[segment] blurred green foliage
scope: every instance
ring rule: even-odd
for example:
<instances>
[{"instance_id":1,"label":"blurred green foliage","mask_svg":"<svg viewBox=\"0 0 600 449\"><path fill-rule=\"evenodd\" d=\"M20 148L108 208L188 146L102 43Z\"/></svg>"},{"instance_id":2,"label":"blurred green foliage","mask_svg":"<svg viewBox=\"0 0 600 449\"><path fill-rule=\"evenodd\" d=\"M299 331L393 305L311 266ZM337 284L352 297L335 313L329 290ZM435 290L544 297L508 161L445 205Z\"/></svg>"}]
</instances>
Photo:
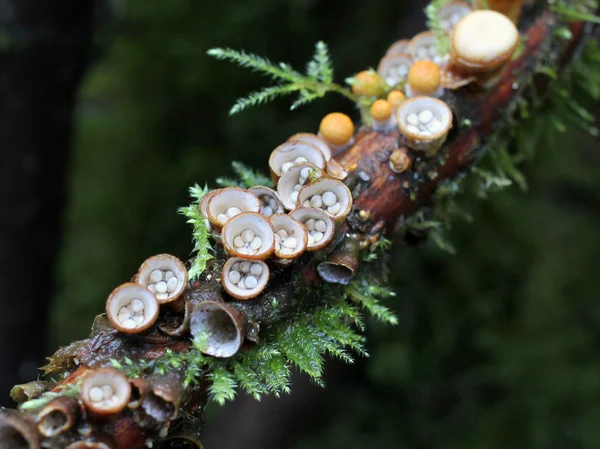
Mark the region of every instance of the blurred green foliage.
<instances>
[{"instance_id":1,"label":"blurred green foliage","mask_svg":"<svg viewBox=\"0 0 600 449\"><path fill-rule=\"evenodd\" d=\"M350 368L343 382L329 381L321 407L304 426L308 430L296 447L483 449L528 448L597 448L600 443L600 360L595 356L600 337L600 291L596 267L600 266L600 158L597 141L569 126L563 135L550 128L537 149L536 159L524 168L530 192L512 188L483 202L471 196L463 200L474 222L455 221L450 236L458 254L450 256L432 244L394 247L392 272L397 295L392 304L401 320L398 327L371 325L368 337L370 358ZM333 96L291 113L285 100L228 118L227 113L237 98L264 85L264 78L206 57L206 50L214 46L240 48L300 67L311 55L314 42L322 39L330 45L337 81L375 63L397 32L396 23L412 2L378 2L294 0L280 3L265 0L202 2L190 0L156 1L115 2L115 17L103 24L97 35L100 54L82 89L77 117L77 147L71 163L70 200L48 349L86 335L94 315L102 311L104 301L111 289L130 278L147 256L165 251L186 258L192 249L190 230L176 209L187 204L187 188L194 183L214 185L214 178L231 174L230 161L235 159L264 170L269 151L295 132L315 130L322 115L335 109L351 113L350 104Z\"/></svg>"}]
</instances>

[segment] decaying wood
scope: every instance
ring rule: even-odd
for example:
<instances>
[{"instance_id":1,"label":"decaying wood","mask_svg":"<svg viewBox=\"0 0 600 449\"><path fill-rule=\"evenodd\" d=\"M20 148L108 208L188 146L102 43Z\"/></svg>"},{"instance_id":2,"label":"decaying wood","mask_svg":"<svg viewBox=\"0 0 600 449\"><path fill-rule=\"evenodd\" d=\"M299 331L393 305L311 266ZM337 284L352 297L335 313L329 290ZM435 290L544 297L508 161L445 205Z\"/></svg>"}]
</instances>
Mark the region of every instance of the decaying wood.
<instances>
[{"instance_id":1,"label":"decaying wood","mask_svg":"<svg viewBox=\"0 0 600 449\"><path fill-rule=\"evenodd\" d=\"M413 154L413 167L400 175L389 169L389 158L394 149L406 146L398 132L378 133L366 127L361 128L355 138L355 145L336 158L349 173L346 183L354 195L354 210L337 231L334 240L325 250L305 255L290 268L272 267L270 284L260 297L247 301L237 301L227 298L227 304L240 310L245 318L245 336L249 346L259 344L268 326L297 312L314 306L319 296L298 294L301 289L318 288L325 261L331 264L324 269L333 269L332 280L339 280L335 269L347 276L359 269L357 251L378 236L391 235L399 220L427 204L441 180L455 177L475 160L487 141L510 112L510 107L531 85L535 65L543 58L552 61L557 69L572 56L583 34L583 24L571 26L572 38L568 41L555 38L556 19L550 11L544 11L535 17L524 17L526 39L523 51L488 88L476 90L469 87L446 93L444 99L454 112L454 127L445 146L433 158L427 159ZM72 401L58 404L68 418L79 423L58 433L44 436L39 432L39 416L49 412L44 407L26 412L4 411L0 416L0 448L16 447L39 448L42 441L45 448L141 448L151 440L155 447L199 447L202 412L206 399L206 381L185 390L182 370L174 369L168 373L132 380L133 395L129 407L115 416L105 419L91 418ZM165 307L152 330L141 335L124 335L113 329L102 316L97 317L91 337L55 352L49 369L66 375L57 385L34 383L15 388L15 399L23 401L41 394L49 388L58 393L75 383L91 369L110 366L110 359L154 360L168 349L176 352L189 350L189 319L194 306L204 301L225 301L220 282L221 270L226 257L218 245L216 255L200 278L189 285L183 299L172 307Z\"/></svg>"}]
</instances>

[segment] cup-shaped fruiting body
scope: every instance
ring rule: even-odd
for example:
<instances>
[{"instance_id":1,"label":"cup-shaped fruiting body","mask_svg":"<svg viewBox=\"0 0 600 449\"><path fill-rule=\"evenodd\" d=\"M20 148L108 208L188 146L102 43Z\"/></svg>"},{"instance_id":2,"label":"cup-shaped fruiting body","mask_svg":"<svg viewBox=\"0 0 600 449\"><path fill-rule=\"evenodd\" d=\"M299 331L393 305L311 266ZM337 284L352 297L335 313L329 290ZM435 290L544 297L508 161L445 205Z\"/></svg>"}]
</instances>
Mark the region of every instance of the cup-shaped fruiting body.
<instances>
[{"instance_id":1,"label":"cup-shaped fruiting body","mask_svg":"<svg viewBox=\"0 0 600 449\"><path fill-rule=\"evenodd\" d=\"M412 161L408 152L405 148L398 148L392 152L389 161L389 166L392 171L396 173L402 173L408 169L412 166Z\"/></svg>"},{"instance_id":2,"label":"cup-shaped fruiting body","mask_svg":"<svg viewBox=\"0 0 600 449\"><path fill-rule=\"evenodd\" d=\"M402 91L398 90L393 90L391 91L390 91L387 97L387 101L391 104L394 114L395 113L401 104L406 100L406 96L405 95Z\"/></svg>"},{"instance_id":3,"label":"cup-shaped fruiting body","mask_svg":"<svg viewBox=\"0 0 600 449\"><path fill-rule=\"evenodd\" d=\"M65 449L115 449L116 445L111 443L107 441L103 441L97 438L86 438L86 439L74 442L68 445Z\"/></svg>"},{"instance_id":4,"label":"cup-shaped fruiting body","mask_svg":"<svg viewBox=\"0 0 600 449\"><path fill-rule=\"evenodd\" d=\"M261 206L261 201L255 194L243 189L235 187L221 189L210 198L207 209L208 217L213 227L219 230L232 218L244 212L260 212Z\"/></svg>"},{"instance_id":5,"label":"cup-shaped fruiting body","mask_svg":"<svg viewBox=\"0 0 600 449\"><path fill-rule=\"evenodd\" d=\"M125 408L129 401L131 393L131 386L126 376L115 369L109 368L95 369L86 375L81 385L81 399L87 411L92 414L103 416L116 414Z\"/></svg>"},{"instance_id":6,"label":"cup-shaped fruiting body","mask_svg":"<svg viewBox=\"0 0 600 449\"><path fill-rule=\"evenodd\" d=\"M351 211L353 201L351 192L345 184L339 181L332 179L321 179L302 188L299 194L299 204L305 207L310 207L319 208L323 210L337 221L342 221Z\"/></svg>"},{"instance_id":7,"label":"cup-shaped fruiting body","mask_svg":"<svg viewBox=\"0 0 600 449\"><path fill-rule=\"evenodd\" d=\"M228 294L236 299L245 300L250 299L259 295L263 291L267 284L270 276L268 266L264 262L256 260L248 260L237 257L231 257L224 265L221 278L222 285Z\"/></svg>"},{"instance_id":8,"label":"cup-shaped fruiting body","mask_svg":"<svg viewBox=\"0 0 600 449\"><path fill-rule=\"evenodd\" d=\"M23 384L15 385L10 391L10 395L12 399L20 405L21 404L29 400L38 398L44 393L54 387L54 383L46 381L36 380Z\"/></svg>"},{"instance_id":9,"label":"cup-shaped fruiting body","mask_svg":"<svg viewBox=\"0 0 600 449\"><path fill-rule=\"evenodd\" d=\"M334 159L332 159L327 163L327 167L326 171L329 176L335 179L342 181L348 177L348 173L341 164Z\"/></svg>"},{"instance_id":10,"label":"cup-shaped fruiting body","mask_svg":"<svg viewBox=\"0 0 600 449\"><path fill-rule=\"evenodd\" d=\"M303 224L286 214L278 214L271 217L270 221L275 231L275 255L281 259L294 259L303 254L306 249L308 242L308 233Z\"/></svg>"},{"instance_id":11,"label":"cup-shaped fruiting body","mask_svg":"<svg viewBox=\"0 0 600 449\"><path fill-rule=\"evenodd\" d=\"M445 31L450 32L455 25L459 22L461 18L470 13L472 9L471 9L470 5L462 1L453 1L442 6L439 12L438 17L440 27Z\"/></svg>"},{"instance_id":12,"label":"cup-shaped fruiting body","mask_svg":"<svg viewBox=\"0 0 600 449\"><path fill-rule=\"evenodd\" d=\"M385 54L388 55L402 53L408 53L408 46L410 42L411 41L407 39L403 39L395 42L391 45L388 48Z\"/></svg>"},{"instance_id":13,"label":"cup-shaped fruiting body","mask_svg":"<svg viewBox=\"0 0 600 449\"><path fill-rule=\"evenodd\" d=\"M349 148L354 142L354 125L349 117L345 114L336 112L326 115L322 120L319 127L319 136L324 139L332 150L334 154L338 154Z\"/></svg>"},{"instance_id":14,"label":"cup-shaped fruiting body","mask_svg":"<svg viewBox=\"0 0 600 449\"><path fill-rule=\"evenodd\" d=\"M399 130L406 138L408 146L414 150L424 152L426 156L432 156L443 145L452 126L452 112L448 106L443 101L429 97L415 97L404 102L397 112L397 119Z\"/></svg>"},{"instance_id":15,"label":"cup-shaped fruiting body","mask_svg":"<svg viewBox=\"0 0 600 449\"><path fill-rule=\"evenodd\" d=\"M414 61L413 57L407 53L395 53L393 54L389 54L382 58L378 67L378 72L385 80L388 86L395 86L401 83L406 79L408 72Z\"/></svg>"},{"instance_id":16,"label":"cup-shaped fruiting body","mask_svg":"<svg viewBox=\"0 0 600 449\"><path fill-rule=\"evenodd\" d=\"M304 225L307 231L308 235L307 251L315 251L323 248L329 244L332 240L335 232L335 223L334 219L320 208L312 207L301 207L296 209L289 214L292 218L298 221Z\"/></svg>"},{"instance_id":17,"label":"cup-shaped fruiting body","mask_svg":"<svg viewBox=\"0 0 600 449\"><path fill-rule=\"evenodd\" d=\"M359 267L359 256L361 248L361 240L359 236L355 234L346 234L344 239L327 260L318 265L317 270L321 278L328 282L347 285L357 272Z\"/></svg>"},{"instance_id":18,"label":"cup-shaped fruiting body","mask_svg":"<svg viewBox=\"0 0 600 449\"><path fill-rule=\"evenodd\" d=\"M267 218L257 213L247 212L239 215L230 220L222 229L222 242L228 254L232 256L255 260L263 260L267 258L272 254L275 244L275 240L273 228Z\"/></svg>"},{"instance_id":19,"label":"cup-shaped fruiting body","mask_svg":"<svg viewBox=\"0 0 600 449\"><path fill-rule=\"evenodd\" d=\"M171 302L179 298L186 288L187 280L187 270L183 262L174 256L167 254L160 254L149 258L140 266L136 278L136 282L146 287L154 293L159 303L163 304Z\"/></svg>"},{"instance_id":20,"label":"cup-shaped fruiting body","mask_svg":"<svg viewBox=\"0 0 600 449\"><path fill-rule=\"evenodd\" d=\"M370 111L372 120L372 127L374 131L381 132L386 132L396 128L395 118L393 114L393 109L390 102L386 100L381 99L375 101L371 107Z\"/></svg>"},{"instance_id":21,"label":"cup-shaped fruiting body","mask_svg":"<svg viewBox=\"0 0 600 449\"><path fill-rule=\"evenodd\" d=\"M0 408L0 449L40 449L40 437L34 424L25 414L9 409Z\"/></svg>"},{"instance_id":22,"label":"cup-shaped fruiting body","mask_svg":"<svg viewBox=\"0 0 600 449\"><path fill-rule=\"evenodd\" d=\"M332 156L331 150L326 142L322 138L315 134L311 133L298 133L287 139L290 141L302 141L307 142L313 145L319 149L322 153L326 161L327 162L331 160Z\"/></svg>"},{"instance_id":23,"label":"cup-shaped fruiting body","mask_svg":"<svg viewBox=\"0 0 600 449\"><path fill-rule=\"evenodd\" d=\"M205 346L201 348L201 352L215 357L226 358L235 355L243 344L245 323L244 317L238 309L227 305L221 302L211 301L204 301L197 304L192 311L191 322L191 332L194 337L205 335Z\"/></svg>"},{"instance_id":24,"label":"cup-shaped fruiting body","mask_svg":"<svg viewBox=\"0 0 600 449\"><path fill-rule=\"evenodd\" d=\"M280 177L277 186L277 190L280 198L286 210L293 210L297 204L299 192L304 185L314 180L322 177L322 172L319 168L308 162L304 162L302 163L294 164L289 170Z\"/></svg>"},{"instance_id":25,"label":"cup-shaped fruiting body","mask_svg":"<svg viewBox=\"0 0 600 449\"><path fill-rule=\"evenodd\" d=\"M449 60L449 55L440 54L438 39L434 33L430 31L425 31L414 36L409 45L409 52L413 57L415 61L426 60L430 60L434 62L439 66L442 67L446 66Z\"/></svg>"},{"instance_id":26,"label":"cup-shaped fruiting body","mask_svg":"<svg viewBox=\"0 0 600 449\"><path fill-rule=\"evenodd\" d=\"M159 311L159 303L153 292L139 283L125 283L115 289L109 296L106 302L106 315L112 326L119 331L126 333L138 333L144 331L154 324L158 317Z\"/></svg>"},{"instance_id":27,"label":"cup-shaped fruiting body","mask_svg":"<svg viewBox=\"0 0 600 449\"><path fill-rule=\"evenodd\" d=\"M210 200L220 189L215 189L217 190L212 190L208 192L200 199L199 204L199 209L201 214L204 218L205 222L205 226L208 231L211 231L212 227L210 221L208 217L208 205Z\"/></svg>"},{"instance_id":28,"label":"cup-shaped fruiting body","mask_svg":"<svg viewBox=\"0 0 600 449\"><path fill-rule=\"evenodd\" d=\"M443 88L441 84L442 73L440 67L434 62L427 60L422 60L414 63L409 70L408 81L406 88L406 93L408 97L412 97L422 95L436 97L443 95Z\"/></svg>"},{"instance_id":29,"label":"cup-shaped fruiting body","mask_svg":"<svg viewBox=\"0 0 600 449\"><path fill-rule=\"evenodd\" d=\"M384 94L386 89L385 83L383 79L379 74L372 70L369 70L360 72L354 76L351 87L353 92L358 95L371 97L372 96L378 97Z\"/></svg>"},{"instance_id":30,"label":"cup-shaped fruiting body","mask_svg":"<svg viewBox=\"0 0 600 449\"><path fill-rule=\"evenodd\" d=\"M251 193L256 195L261 201L261 205L260 214L268 218L269 217L275 214L283 212L284 209L281 200L276 192L270 188L263 186L255 186L248 189Z\"/></svg>"},{"instance_id":31,"label":"cup-shaped fruiting body","mask_svg":"<svg viewBox=\"0 0 600 449\"><path fill-rule=\"evenodd\" d=\"M477 9L487 9L491 10L496 11L506 16L515 23L517 22L520 16L524 1L522 0L485 0L485 2L481 0L473 0L473 6Z\"/></svg>"},{"instance_id":32,"label":"cup-shaped fruiting body","mask_svg":"<svg viewBox=\"0 0 600 449\"><path fill-rule=\"evenodd\" d=\"M46 437L52 437L68 430L72 428L78 420L80 415L81 410L78 402L76 398L67 396L61 396L54 399L44 406L37 416L37 427L40 433Z\"/></svg>"},{"instance_id":33,"label":"cup-shaped fruiting body","mask_svg":"<svg viewBox=\"0 0 600 449\"><path fill-rule=\"evenodd\" d=\"M326 164L325 157L320 149L313 144L304 140L289 140L276 148L271 154L269 160L269 165L273 179L276 181L284 174L295 164L305 162L309 162L321 169L325 168Z\"/></svg>"},{"instance_id":34,"label":"cup-shaped fruiting body","mask_svg":"<svg viewBox=\"0 0 600 449\"><path fill-rule=\"evenodd\" d=\"M470 13L461 19L452 30L450 38L451 44L451 58L452 68L467 74L476 74L496 71L502 67L512 56L519 44L519 33L513 22L503 14L489 10L478 10Z\"/></svg>"}]
</instances>

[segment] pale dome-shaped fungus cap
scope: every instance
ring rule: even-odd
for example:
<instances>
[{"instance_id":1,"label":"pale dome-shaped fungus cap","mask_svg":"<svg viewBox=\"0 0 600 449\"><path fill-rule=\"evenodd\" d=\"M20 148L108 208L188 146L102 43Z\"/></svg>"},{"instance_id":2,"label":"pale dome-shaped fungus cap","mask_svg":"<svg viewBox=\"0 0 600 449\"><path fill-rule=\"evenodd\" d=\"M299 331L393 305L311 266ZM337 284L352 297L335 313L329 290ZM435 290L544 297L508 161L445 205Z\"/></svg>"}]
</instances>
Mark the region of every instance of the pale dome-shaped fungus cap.
<instances>
[{"instance_id":1,"label":"pale dome-shaped fungus cap","mask_svg":"<svg viewBox=\"0 0 600 449\"><path fill-rule=\"evenodd\" d=\"M406 137L407 144L414 150L424 152L428 157L436 153L446 140L448 133L452 126L452 112L448 106L443 101L430 97L418 96L405 101L397 111L397 121L400 132Z\"/></svg>"},{"instance_id":2,"label":"pale dome-shaped fungus cap","mask_svg":"<svg viewBox=\"0 0 600 449\"><path fill-rule=\"evenodd\" d=\"M370 110L372 121L372 127L374 131L381 132L386 132L396 128L395 117L393 113L393 109L391 104L388 100L379 99L374 102Z\"/></svg>"},{"instance_id":3,"label":"pale dome-shaped fungus cap","mask_svg":"<svg viewBox=\"0 0 600 449\"><path fill-rule=\"evenodd\" d=\"M278 258L285 259L295 259L302 255L306 249L308 242L308 233L303 224L286 214L276 214L270 218L271 223L275 231L275 254Z\"/></svg>"},{"instance_id":4,"label":"pale dome-shaped fungus cap","mask_svg":"<svg viewBox=\"0 0 600 449\"><path fill-rule=\"evenodd\" d=\"M298 204L304 207L311 207L320 208L339 222L346 218L350 212L352 207L353 201L351 192L345 184L339 181L332 179L322 179L307 185L300 190Z\"/></svg>"},{"instance_id":5,"label":"pale dome-shaped fungus cap","mask_svg":"<svg viewBox=\"0 0 600 449\"><path fill-rule=\"evenodd\" d=\"M422 60L414 63L409 70L408 81L406 88L407 97L412 97L422 95L437 97L442 96L444 91L441 85L442 76L442 72L439 66L431 60Z\"/></svg>"},{"instance_id":6,"label":"pale dome-shaped fungus cap","mask_svg":"<svg viewBox=\"0 0 600 449\"><path fill-rule=\"evenodd\" d=\"M306 229L308 234L307 251L316 251L325 247L332 241L335 231L335 222L332 217L320 208L312 207L300 207L289 213L289 216L303 224Z\"/></svg>"},{"instance_id":7,"label":"pale dome-shaped fungus cap","mask_svg":"<svg viewBox=\"0 0 600 449\"><path fill-rule=\"evenodd\" d=\"M457 24L460 19L471 12L472 10L471 6L463 1L453 1L446 4L441 7L438 14L439 24L442 29L448 32Z\"/></svg>"},{"instance_id":8,"label":"pale dome-shaped fungus cap","mask_svg":"<svg viewBox=\"0 0 600 449\"><path fill-rule=\"evenodd\" d=\"M263 260L269 257L273 253L275 245L274 229L268 219L258 213L247 212L239 215L231 219L222 229L222 241L226 251L231 256L254 260Z\"/></svg>"},{"instance_id":9,"label":"pale dome-shaped fungus cap","mask_svg":"<svg viewBox=\"0 0 600 449\"><path fill-rule=\"evenodd\" d=\"M338 154L349 148L354 142L354 124L348 115L338 112L328 114L321 120L319 128L319 136L325 140L332 150L334 154Z\"/></svg>"},{"instance_id":10,"label":"pale dome-shaped fungus cap","mask_svg":"<svg viewBox=\"0 0 600 449\"><path fill-rule=\"evenodd\" d=\"M311 144L318 148L322 153L327 163L332 157L332 153L330 148L325 140L315 134L311 133L297 133L290 137L287 141L303 141Z\"/></svg>"},{"instance_id":11,"label":"pale dome-shaped fungus cap","mask_svg":"<svg viewBox=\"0 0 600 449\"><path fill-rule=\"evenodd\" d=\"M183 262L176 257L168 254L160 254L149 258L141 265L136 276L136 282L146 287L154 293L159 303L164 304L174 301L179 298L184 291L188 280L187 274L187 270Z\"/></svg>"},{"instance_id":12,"label":"pale dome-shaped fungus cap","mask_svg":"<svg viewBox=\"0 0 600 449\"><path fill-rule=\"evenodd\" d=\"M260 214L268 218L274 214L283 212L284 208L283 204L278 194L272 189L265 186L253 186L247 190L256 195L261 201L261 205Z\"/></svg>"},{"instance_id":13,"label":"pale dome-shaped fungus cap","mask_svg":"<svg viewBox=\"0 0 600 449\"><path fill-rule=\"evenodd\" d=\"M131 393L131 386L126 376L115 369L109 368L102 368L88 373L82 382L80 396L85 407L88 412L95 415L112 415L118 413L126 407L129 401Z\"/></svg>"},{"instance_id":14,"label":"pale dome-shaped fungus cap","mask_svg":"<svg viewBox=\"0 0 600 449\"><path fill-rule=\"evenodd\" d=\"M411 40L409 46L409 53L411 54L415 61L428 60L435 62L439 67L445 67L449 60L449 55L440 54L439 43L436 34L430 31L425 31L414 36Z\"/></svg>"},{"instance_id":15,"label":"pale dome-shaped fungus cap","mask_svg":"<svg viewBox=\"0 0 600 449\"><path fill-rule=\"evenodd\" d=\"M125 283L116 288L109 296L106 302L106 314L109 321L114 328L121 332L133 334L145 331L155 323L158 317L159 311L159 303L154 293L144 286L138 283Z\"/></svg>"},{"instance_id":16,"label":"pale dome-shaped fungus cap","mask_svg":"<svg viewBox=\"0 0 600 449\"><path fill-rule=\"evenodd\" d=\"M244 339L245 319L241 312L237 309L221 302L211 301L204 301L197 304L192 311L191 320L191 332L194 337L198 337L204 334L207 338L205 347L201 348L202 353L216 357L223 358L231 357L236 354L242 345Z\"/></svg>"},{"instance_id":17,"label":"pale dome-shaped fungus cap","mask_svg":"<svg viewBox=\"0 0 600 449\"><path fill-rule=\"evenodd\" d=\"M312 164L307 162L303 162L295 164L285 173L279 178L277 185L277 191L282 202L286 210L293 210L297 204L299 192L304 185L314 180L322 177L322 172L319 168Z\"/></svg>"},{"instance_id":18,"label":"pale dome-shaped fungus cap","mask_svg":"<svg viewBox=\"0 0 600 449\"><path fill-rule=\"evenodd\" d=\"M490 72L498 69L502 66L511 58L518 46L520 38L518 30L512 21L501 13L489 10L478 10L470 13L460 20L453 29L450 36L452 65L463 71L470 73Z\"/></svg>"},{"instance_id":19,"label":"pale dome-shaped fungus cap","mask_svg":"<svg viewBox=\"0 0 600 449\"><path fill-rule=\"evenodd\" d=\"M414 61L413 57L407 53L396 53L392 54L389 54L382 58L378 66L378 72L385 80L388 85L392 87L397 85L406 79L409 70Z\"/></svg>"},{"instance_id":20,"label":"pale dome-shaped fungus cap","mask_svg":"<svg viewBox=\"0 0 600 449\"><path fill-rule=\"evenodd\" d=\"M403 39L395 42L391 45L390 45L386 51L385 55L387 56L388 55L400 53L408 53L408 47L410 40L408 39Z\"/></svg>"},{"instance_id":21,"label":"pale dome-shaped fungus cap","mask_svg":"<svg viewBox=\"0 0 600 449\"><path fill-rule=\"evenodd\" d=\"M249 260L238 257L232 257L226 261L223 267L221 279L221 283L226 292L231 296L240 300L247 300L258 296L266 288L270 274L267 264L259 260Z\"/></svg>"},{"instance_id":22,"label":"pale dome-shaped fungus cap","mask_svg":"<svg viewBox=\"0 0 600 449\"><path fill-rule=\"evenodd\" d=\"M235 187L230 187L219 190L209 201L207 209L209 220L214 227L219 230L232 218L244 212L260 212L261 206L261 201L255 194L243 189Z\"/></svg>"},{"instance_id":23,"label":"pale dome-shaped fungus cap","mask_svg":"<svg viewBox=\"0 0 600 449\"><path fill-rule=\"evenodd\" d=\"M272 177L275 182L296 163L309 162L321 169L325 168L326 164L325 157L320 149L313 144L304 140L289 140L277 147L271 154L269 160L269 166L271 171Z\"/></svg>"}]
</instances>

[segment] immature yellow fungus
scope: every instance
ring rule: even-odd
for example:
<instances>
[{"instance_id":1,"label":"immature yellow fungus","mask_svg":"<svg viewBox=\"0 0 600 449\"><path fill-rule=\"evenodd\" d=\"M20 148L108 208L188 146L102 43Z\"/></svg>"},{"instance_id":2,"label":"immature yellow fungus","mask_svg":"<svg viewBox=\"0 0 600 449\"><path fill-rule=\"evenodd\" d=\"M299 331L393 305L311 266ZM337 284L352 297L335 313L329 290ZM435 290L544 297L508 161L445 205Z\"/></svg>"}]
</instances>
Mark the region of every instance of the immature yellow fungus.
<instances>
[{"instance_id":1,"label":"immature yellow fungus","mask_svg":"<svg viewBox=\"0 0 600 449\"><path fill-rule=\"evenodd\" d=\"M354 132L354 126L351 119L346 114L335 112L327 115L323 118L320 124L319 131L320 136L329 144L336 149L340 150L347 146L352 140Z\"/></svg>"},{"instance_id":2,"label":"immature yellow fungus","mask_svg":"<svg viewBox=\"0 0 600 449\"><path fill-rule=\"evenodd\" d=\"M385 83L382 77L372 70L359 72L354 78L354 82L352 85L352 90L355 94L363 96L380 96L384 94L385 90Z\"/></svg>"},{"instance_id":3,"label":"immature yellow fungus","mask_svg":"<svg viewBox=\"0 0 600 449\"><path fill-rule=\"evenodd\" d=\"M414 63L409 70L407 92L409 96L422 95L439 97L442 92L441 85L441 71L438 65L431 61L426 60L422 60Z\"/></svg>"},{"instance_id":4,"label":"immature yellow fungus","mask_svg":"<svg viewBox=\"0 0 600 449\"><path fill-rule=\"evenodd\" d=\"M371 115L374 120L380 121L384 121L388 119L392 114L392 106L389 101L380 99L374 102L371 108Z\"/></svg>"},{"instance_id":5,"label":"immature yellow fungus","mask_svg":"<svg viewBox=\"0 0 600 449\"><path fill-rule=\"evenodd\" d=\"M391 105L394 111L395 110L406 100L406 95L405 97L404 93L399 90L393 90L388 94L387 99L388 101Z\"/></svg>"},{"instance_id":6,"label":"immature yellow fungus","mask_svg":"<svg viewBox=\"0 0 600 449\"><path fill-rule=\"evenodd\" d=\"M370 110L372 119L372 126L374 130L380 132L392 130L396 127L395 119L393 115L393 110L392 106L390 102L386 100L381 99L374 102Z\"/></svg>"}]
</instances>

